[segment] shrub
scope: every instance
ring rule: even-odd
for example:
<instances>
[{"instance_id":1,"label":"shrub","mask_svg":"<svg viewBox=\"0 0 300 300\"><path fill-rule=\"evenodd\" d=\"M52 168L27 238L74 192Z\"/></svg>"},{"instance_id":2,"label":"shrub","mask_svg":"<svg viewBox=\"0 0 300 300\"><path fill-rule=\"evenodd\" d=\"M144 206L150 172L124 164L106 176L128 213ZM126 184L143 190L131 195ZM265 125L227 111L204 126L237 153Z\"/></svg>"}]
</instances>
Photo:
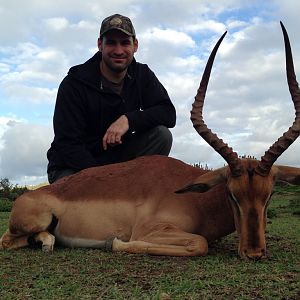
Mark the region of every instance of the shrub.
<instances>
[{"instance_id":1,"label":"shrub","mask_svg":"<svg viewBox=\"0 0 300 300\"><path fill-rule=\"evenodd\" d=\"M11 184L7 178L2 178L4 179L0 179L0 198L5 198L13 201L14 200L25 192L28 191L27 187L19 187L16 183L16 185Z\"/></svg>"},{"instance_id":2,"label":"shrub","mask_svg":"<svg viewBox=\"0 0 300 300\"><path fill-rule=\"evenodd\" d=\"M1 198L0 201L0 211L3 212L10 212L12 208L13 203L14 202L6 198Z\"/></svg>"},{"instance_id":3,"label":"shrub","mask_svg":"<svg viewBox=\"0 0 300 300\"><path fill-rule=\"evenodd\" d=\"M294 198L296 199L291 199L289 203L289 208L290 208L293 215L300 215L300 199L298 198Z\"/></svg>"},{"instance_id":4,"label":"shrub","mask_svg":"<svg viewBox=\"0 0 300 300\"><path fill-rule=\"evenodd\" d=\"M278 215L278 214L275 208L269 208L267 211L267 218L272 219L272 218L276 218Z\"/></svg>"}]
</instances>

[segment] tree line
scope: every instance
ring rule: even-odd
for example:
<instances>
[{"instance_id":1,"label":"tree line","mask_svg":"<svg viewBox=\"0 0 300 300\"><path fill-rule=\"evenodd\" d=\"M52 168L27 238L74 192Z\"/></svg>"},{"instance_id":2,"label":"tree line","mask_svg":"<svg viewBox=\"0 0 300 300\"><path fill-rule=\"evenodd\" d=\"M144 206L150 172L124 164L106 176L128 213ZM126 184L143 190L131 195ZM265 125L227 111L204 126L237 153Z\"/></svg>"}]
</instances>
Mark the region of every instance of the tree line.
<instances>
[{"instance_id":1,"label":"tree line","mask_svg":"<svg viewBox=\"0 0 300 300\"><path fill-rule=\"evenodd\" d=\"M16 184L15 185L11 183L10 182L8 178L1 178L0 181L0 199L7 199L13 201L18 197L28 190L28 188L26 187L21 187Z\"/></svg>"}]
</instances>

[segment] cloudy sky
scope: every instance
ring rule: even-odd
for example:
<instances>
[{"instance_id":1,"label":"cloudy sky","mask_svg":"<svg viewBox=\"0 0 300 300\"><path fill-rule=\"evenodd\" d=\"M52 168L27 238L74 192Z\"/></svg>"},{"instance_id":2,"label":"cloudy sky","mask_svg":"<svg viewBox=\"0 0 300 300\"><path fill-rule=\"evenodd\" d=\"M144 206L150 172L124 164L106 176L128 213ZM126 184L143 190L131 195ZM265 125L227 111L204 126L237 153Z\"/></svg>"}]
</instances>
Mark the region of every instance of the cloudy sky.
<instances>
[{"instance_id":1,"label":"cloudy sky","mask_svg":"<svg viewBox=\"0 0 300 300\"><path fill-rule=\"evenodd\" d=\"M129 16L135 25L140 48L135 59L149 65L166 88L177 110L177 125L172 131L174 139L171 155L188 163L200 163L215 168L224 165L224 160L209 147L195 132L189 119L189 112L210 50L223 32L229 31L217 55L210 82L204 109L204 117L209 127L241 155L253 155L259 158L291 125L294 119L294 112L285 77L284 47L279 21L283 21L288 31L293 51L296 72L300 78L300 1L290 0L215 0L163 0L116 0L112 1L102 0L0 0L0 178L6 177L17 184L34 184L46 181L47 151L53 138L52 119L58 86L70 67L84 62L97 51L97 40L100 24L103 18L114 13L119 13ZM299 166L300 138L280 158L277 163Z\"/></svg>"}]
</instances>

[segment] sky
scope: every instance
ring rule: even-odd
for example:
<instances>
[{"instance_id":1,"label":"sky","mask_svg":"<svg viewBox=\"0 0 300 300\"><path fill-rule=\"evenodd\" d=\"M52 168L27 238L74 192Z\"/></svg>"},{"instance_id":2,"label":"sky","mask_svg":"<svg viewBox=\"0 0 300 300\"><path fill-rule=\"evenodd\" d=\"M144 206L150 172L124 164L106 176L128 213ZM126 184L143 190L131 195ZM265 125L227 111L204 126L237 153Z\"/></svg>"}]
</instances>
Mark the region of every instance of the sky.
<instances>
[{"instance_id":1,"label":"sky","mask_svg":"<svg viewBox=\"0 0 300 300\"><path fill-rule=\"evenodd\" d=\"M21 185L32 185L46 182L47 152L53 139L52 120L58 87L71 66L83 63L97 51L97 42L101 20L117 12L130 17L134 25L139 43L139 49L135 56L137 61L148 64L166 88L177 110L177 123L172 132L174 141L170 155L190 164L198 163L211 168L222 167L226 162L195 131L190 120L190 110L210 51L222 33L228 32L217 54L213 68L204 105L204 118L209 128L227 143L240 155L251 155L259 159L264 153L293 123L295 116L293 105L286 83L284 45L279 21L283 22L289 34L296 73L300 78L300 1L288 0L214 0L163 0L116 0L112 1L96 0L0 0L0 178L7 178L13 183ZM298 139L281 156L275 163L299 167L300 139Z\"/></svg>"}]
</instances>

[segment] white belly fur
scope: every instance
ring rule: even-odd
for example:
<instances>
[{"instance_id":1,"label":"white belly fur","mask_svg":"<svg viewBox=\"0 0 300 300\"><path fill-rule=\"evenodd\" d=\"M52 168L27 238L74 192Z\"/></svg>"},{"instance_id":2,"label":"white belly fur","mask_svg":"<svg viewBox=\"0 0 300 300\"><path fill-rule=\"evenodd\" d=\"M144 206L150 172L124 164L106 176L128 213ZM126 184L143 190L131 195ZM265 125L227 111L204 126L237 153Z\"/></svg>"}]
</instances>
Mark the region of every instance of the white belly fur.
<instances>
[{"instance_id":1,"label":"white belly fur","mask_svg":"<svg viewBox=\"0 0 300 300\"><path fill-rule=\"evenodd\" d=\"M60 234L59 228L59 224L58 223L54 231L55 238L56 242L63 246L73 248L89 248L106 249L106 240L97 240L85 239L81 238L64 236L65 235Z\"/></svg>"}]
</instances>

